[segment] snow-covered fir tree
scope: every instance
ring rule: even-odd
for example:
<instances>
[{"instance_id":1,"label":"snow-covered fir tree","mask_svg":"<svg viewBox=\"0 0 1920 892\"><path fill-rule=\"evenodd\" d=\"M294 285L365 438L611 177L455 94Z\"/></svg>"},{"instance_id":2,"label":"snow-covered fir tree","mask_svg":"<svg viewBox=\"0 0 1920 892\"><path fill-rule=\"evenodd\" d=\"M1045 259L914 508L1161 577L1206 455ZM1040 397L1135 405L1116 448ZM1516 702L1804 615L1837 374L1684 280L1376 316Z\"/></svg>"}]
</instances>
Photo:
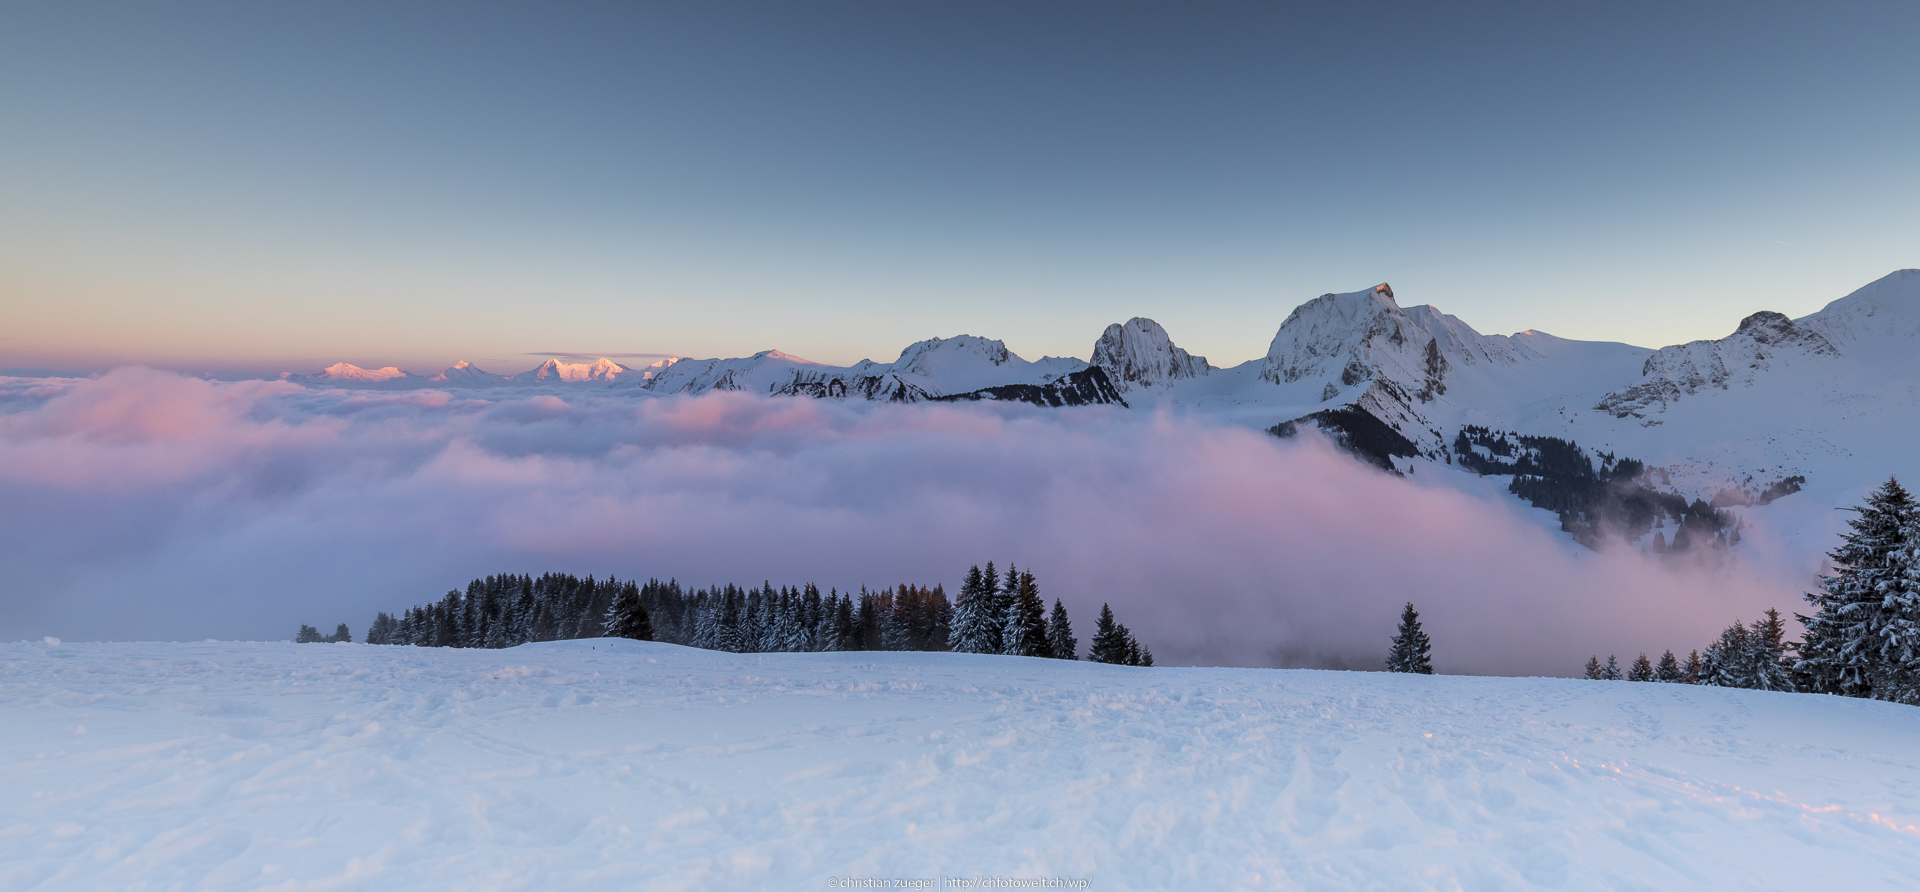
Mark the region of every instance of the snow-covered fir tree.
<instances>
[{"instance_id":1,"label":"snow-covered fir tree","mask_svg":"<svg viewBox=\"0 0 1920 892\"><path fill-rule=\"evenodd\" d=\"M989 594L988 576L977 566L970 568L962 584L954 609L951 638L951 651L959 653L998 653L990 626L993 621L993 596ZM996 572L992 577L994 586L998 581Z\"/></svg>"},{"instance_id":2,"label":"snow-covered fir tree","mask_svg":"<svg viewBox=\"0 0 1920 892\"><path fill-rule=\"evenodd\" d=\"M1655 681L1665 683L1677 683L1683 680L1682 669L1673 652L1669 648L1661 657L1655 669Z\"/></svg>"},{"instance_id":3,"label":"snow-covered fir tree","mask_svg":"<svg viewBox=\"0 0 1920 892\"><path fill-rule=\"evenodd\" d=\"M1814 613L1798 617L1805 627L1794 669L1800 690L1863 697L1874 696L1876 669L1890 643L1897 651L1907 648L1907 641L1890 641L1884 636L1897 624L1912 587L1901 580L1896 554L1910 547L1917 510L1914 499L1896 480L1891 478L1856 509L1840 547L1828 553L1837 573L1822 579L1819 591L1805 595Z\"/></svg>"},{"instance_id":4,"label":"snow-covered fir tree","mask_svg":"<svg viewBox=\"0 0 1920 892\"><path fill-rule=\"evenodd\" d=\"M1744 624L1737 620L1723 631L1719 639L1709 646L1703 656L1700 683L1707 685L1740 688L1754 687L1751 662L1752 650L1749 639L1750 633Z\"/></svg>"},{"instance_id":5,"label":"snow-covered fir tree","mask_svg":"<svg viewBox=\"0 0 1920 892\"><path fill-rule=\"evenodd\" d=\"M653 630L650 618L640 599L637 588L626 588L616 597L605 619L603 627L606 636L645 641L653 640Z\"/></svg>"},{"instance_id":6,"label":"snow-covered fir tree","mask_svg":"<svg viewBox=\"0 0 1920 892\"><path fill-rule=\"evenodd\" d=\"M1584 678L1587 680L1602 680L1602 665L1598 660L1597 655L1592 655L1585 666Z\"/></svg>"},{"instance_id":7,"label":"snow-covered fir tree","mask_svg":"<svg viewBox=\"0 0 1920 892\"><path fill-rule=\"evenodd\" d=\"M1791 671L1792 661L1786 657L1787 646L1784 639L1784 621L1778 610L1768 609L1763 620L1754 624L1748 631L1745 674L1751 688L1774 691L1796 691Z\"/></svg>"},{"instance_id":8,"label":"snow-covered fir tree","mask_svg":"<svg viewBox=\"0 0 1920 892\"><path fill-rule=\"evenodd\" d=\"M1430 656L1430 640L1421 627L1418 613L1409 601L1403 610L1399 627L1392 641L1386 664L1388 671L1421 674L1434 674Z\"/></svg>"},{"instance_id":9,"label":"snow-covered fir tree","mask_svg":"<svg viewBox=\"0 0 1920 892\"><path fill-rule=\"evenodd\" d=\"M1045 607L1039 596L1035 579L1031 572L1009 572L1009 578L1015 580L1014 594L1003 630L1004 653L1015 656L1050 657L1052 652L1047 636Z\"/></svg>"},{"instance_id":10,"label":"snow-covered fir tree","mask_svg":"<svg viewBox=\"0 0 1920 892\"><path fill-rule=\"evenodd\" d=\"M319 643L325 640L317 628L310 625L301 624L294 640L298 643Z\"/></svg>"}]
</instances>

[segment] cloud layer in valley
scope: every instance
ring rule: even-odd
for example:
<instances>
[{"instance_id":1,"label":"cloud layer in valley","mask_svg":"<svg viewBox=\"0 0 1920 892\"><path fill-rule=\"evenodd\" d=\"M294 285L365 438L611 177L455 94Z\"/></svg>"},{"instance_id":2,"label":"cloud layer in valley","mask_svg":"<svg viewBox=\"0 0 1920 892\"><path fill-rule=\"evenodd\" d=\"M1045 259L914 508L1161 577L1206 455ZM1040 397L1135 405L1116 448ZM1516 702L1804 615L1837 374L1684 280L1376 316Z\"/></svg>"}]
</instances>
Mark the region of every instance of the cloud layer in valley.
<instances>
[{"instance_id":1,"label":"cloud layer in valley","mask_svg":"<svg viewBox=\"0 0 1920 892\"><path fill-rule=\"evenodd\" d=\"M1017 406L873 405L721 394L659 399L619 390L471 395L318 390L282 382L213 382L144 369L122 369L95 379L0 379L0 561L0 640L49 635L79 639L287 638L298 623L363 629L375 612L421 603L488 572L556 572L841 587L943 582L951 593L968 564L1009 560L1037 573L1044 597L1064 599L1085 638L1101 602L1109 602L1164 663L1376 668L1404 601L1421 608L1442 672L1570 674L1589 655L1700 647L1729 620L1796 605L1811 566L1687 567L1577 548L1493 488L1394 478L1357 463L1315 437L1290 441L1183 417L1107 408L1046 411Z\"/></svg>"}]
</instances>

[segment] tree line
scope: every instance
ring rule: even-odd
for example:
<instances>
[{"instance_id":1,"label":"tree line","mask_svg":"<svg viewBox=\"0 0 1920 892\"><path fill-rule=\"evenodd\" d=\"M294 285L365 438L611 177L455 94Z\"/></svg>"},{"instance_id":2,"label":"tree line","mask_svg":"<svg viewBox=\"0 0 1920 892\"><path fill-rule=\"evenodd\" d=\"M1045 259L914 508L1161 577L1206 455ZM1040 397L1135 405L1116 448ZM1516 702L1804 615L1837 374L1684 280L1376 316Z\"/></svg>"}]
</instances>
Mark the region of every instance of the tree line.
<instances>
[{"instance_id":1,"label":"tree line","mask_svg":"<svg viewBox=\"0 0 1920 892\"><path fill-rule=\"evenodd\" d=\"M477 579L437 600L393 614L379 612L366 632L367 644L499 649L529 642L608 637L652 640L736 653L858 651L941 651L1080 659L1079 645L1064 605L1056 598L1050 613L1044 608L1034 574L1009 567L1004 577L991 562L970 568L957 599L950 601L942 586L902 585L842 594L832 588L824 594L816 585L742 588L731 583L691 590L675 580L620 580L547 573L538 577L504 573ZM1153 656L1103 604L1086 660L1151 667ZM352 641L343 623L333 637L321 636L312 626L302 625L297 642Z\"/></svg>"}]
</instances>

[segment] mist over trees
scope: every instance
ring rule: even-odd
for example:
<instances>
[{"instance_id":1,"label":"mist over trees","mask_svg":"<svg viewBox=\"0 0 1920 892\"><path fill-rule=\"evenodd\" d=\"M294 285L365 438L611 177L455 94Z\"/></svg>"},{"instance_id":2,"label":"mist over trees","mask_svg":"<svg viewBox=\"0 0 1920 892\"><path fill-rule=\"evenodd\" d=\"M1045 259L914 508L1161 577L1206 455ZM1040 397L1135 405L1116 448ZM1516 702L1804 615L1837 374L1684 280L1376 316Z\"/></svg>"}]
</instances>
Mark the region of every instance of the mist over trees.
<instances>
[{"instance_id":1,"label":"mist over trees","mask_svg":"<svg viewBox=\"0 0 1920 892\"><path fill-rule=\"evenodd\" d=\"M1772 608L1751 625L1736 620L1702 651L1692 653L1683 667L1669 650L1652 668L1643 653L1626 676L1628 680L1688 683L1772 691L1823 693L1920 705L1920 507L1896 479L1888 479L1854 513L1840 546L1828 554L1837 571L1821 579L1819 590L1805 595L1814 612L1795 615L1805 629L1799 642L1788 642L1783 615ZM1613 656L1603 668L1596 655L1587 663L1587 679L1618 678Z\"/></svg>"}]
</instances>

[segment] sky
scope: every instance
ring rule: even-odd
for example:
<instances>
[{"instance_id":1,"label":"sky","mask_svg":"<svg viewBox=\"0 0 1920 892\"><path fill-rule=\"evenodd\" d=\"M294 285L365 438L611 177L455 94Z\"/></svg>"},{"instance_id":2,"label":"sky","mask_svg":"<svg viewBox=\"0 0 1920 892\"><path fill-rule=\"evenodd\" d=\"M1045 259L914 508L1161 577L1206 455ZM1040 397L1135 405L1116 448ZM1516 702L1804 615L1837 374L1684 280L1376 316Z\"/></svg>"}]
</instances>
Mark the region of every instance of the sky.
<instances>
[{"instance_id":1,"label":"sky","mask_svg":"<svg viewBox=\"0 0 1920 892\"><path fill-rule=\"evenodd\" d=\"M1403 304L1431 303L1492 334L1526 330L1652 346L1724 335L1757 309L1803 315L1896 268L1920 266L1920 7L1910 3L1306 4L178 3L17 2L0 5L0 367L94 370L135 363L188 371L301 372L339 361L431 371L462 358L505 373L532 367L544 353L742 355L771 347L821 362L886 361L912 340L965 333L1001 338L1019 355L1086 355L1105 325L1141 314L1162 322L1178 344L1223 366L1260 356L1290 308L1319 294L1391 282Z\"/></svg>"}]
</instances>

